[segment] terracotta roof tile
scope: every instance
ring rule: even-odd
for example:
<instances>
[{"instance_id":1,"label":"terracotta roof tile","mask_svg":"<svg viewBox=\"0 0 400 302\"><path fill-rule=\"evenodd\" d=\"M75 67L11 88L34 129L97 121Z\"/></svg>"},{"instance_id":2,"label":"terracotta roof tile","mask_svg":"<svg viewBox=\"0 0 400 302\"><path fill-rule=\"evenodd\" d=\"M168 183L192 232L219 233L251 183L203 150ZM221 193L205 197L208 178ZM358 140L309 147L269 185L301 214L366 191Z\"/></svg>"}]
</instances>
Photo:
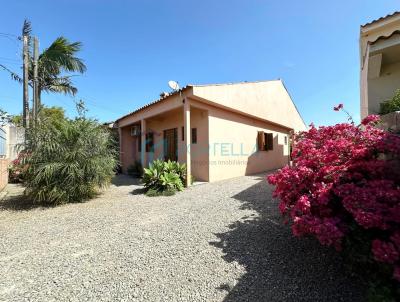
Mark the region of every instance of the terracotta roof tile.
<instances>
[{"instance_id":1,"label":"terracotta roof tile","mask_svg":"<svg viewBox=\"0 0 400 302\"><path fill-rule=\"evenodd\" d=\"M169 93L162 97L161 97L158 99L144 105L125 115L117 119L115 122L117 122L122 119L138 112L145 109L146 108L151 106L162 101L171 96L181 92L185 90L187 88L192 86L190 85L188 85L176 91Z\"/></svg>"},{"instance_id":2,"label":"terracotta roof tile","mask_svg":"<svg viewBox=\"0 0 400 302\"><path fill-rule=\"evenodd\" d=\"M361 27L365 27L377 22L379 22L387 18L393 17L400 14L400 11L396 11L391 14L385 15L387 16L381 17L379 18L369 22L363 25L361 25Z\"/></svg>"}]
</instances>

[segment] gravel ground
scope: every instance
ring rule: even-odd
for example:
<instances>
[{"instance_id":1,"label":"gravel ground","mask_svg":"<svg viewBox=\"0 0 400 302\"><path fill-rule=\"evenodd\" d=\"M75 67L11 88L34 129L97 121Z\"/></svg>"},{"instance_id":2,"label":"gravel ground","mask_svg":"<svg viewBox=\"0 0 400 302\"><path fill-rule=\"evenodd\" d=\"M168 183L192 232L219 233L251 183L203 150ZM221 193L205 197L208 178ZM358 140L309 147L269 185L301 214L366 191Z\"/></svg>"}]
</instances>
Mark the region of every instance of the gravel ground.
<instances>
[{"instance_id":1,"label":"gravel ground","mask_svg":"<svg viewBox=\"0 0 400 302\"><path fill-rule=\"evenodd\" d=\"M271 189L259 175L194 186L172 197L145 197L135 180L124 177L117 178L109 189L97 198L86 203L73 204L52 208L32 208L13 197L3 200L0 205L0 301L350 301L364 301L362 284L345 273L338 257L333 251L323 248L313 240L293 238L288 227L282 224L276 208L276 202L271 197Z\"/></svg>"}]
</instances>

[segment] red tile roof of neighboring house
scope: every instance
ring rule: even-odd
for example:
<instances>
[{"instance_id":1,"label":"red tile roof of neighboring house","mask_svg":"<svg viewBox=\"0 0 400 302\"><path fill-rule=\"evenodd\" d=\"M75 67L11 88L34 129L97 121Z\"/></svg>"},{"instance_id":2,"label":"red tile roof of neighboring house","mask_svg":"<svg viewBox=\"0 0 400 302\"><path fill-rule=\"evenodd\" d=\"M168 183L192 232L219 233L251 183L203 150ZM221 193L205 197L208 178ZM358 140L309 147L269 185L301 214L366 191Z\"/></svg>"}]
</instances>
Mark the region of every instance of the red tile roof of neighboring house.
<instances>
[{"instance_id":1,"label":"red tile roof of neighboring house","mask_svg":"<svg viewBox=\"0 0 400 302\"><path fill-rule=\"evenodd\" d=\"M387 16L381 17L379 18L369 22L363 25L361 25L361 27L365 27L375 23L378 22L379 22L385 19L399 15L400 15L400 11L396 11L391 14L385 15Z\"/></svg>"}]
</instances>

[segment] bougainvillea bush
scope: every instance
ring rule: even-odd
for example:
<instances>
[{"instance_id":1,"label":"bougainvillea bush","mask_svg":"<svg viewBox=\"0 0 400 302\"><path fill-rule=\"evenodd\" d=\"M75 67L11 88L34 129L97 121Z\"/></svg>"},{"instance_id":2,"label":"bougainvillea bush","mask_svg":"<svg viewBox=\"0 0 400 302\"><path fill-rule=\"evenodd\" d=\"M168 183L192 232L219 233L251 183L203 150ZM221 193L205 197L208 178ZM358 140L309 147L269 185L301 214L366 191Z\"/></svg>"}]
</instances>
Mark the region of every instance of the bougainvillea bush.
<instances>
[{"instance_id":1,"label":"bougainvillea bush","mask_svg":"<svg viewBox=\"0 0 400 302\"><path fill-rule=\"evenodd\" d=\"M25 164L26 159L28 156L28 154L24 152L20 152L17 157L17 158L13 160L10 164L8 168L9 172L9 182L12 183L18 183L23 182L25 174L29 166Z\"/></svg>"},{"instance_id":2,"label":"bougainvillea bush","mask_svg":"<svg viewBox=\"0 0 400 302\"><path fill-rule=\"evenodd\" d=\"M317 238L321 244L335 247L339 251L345 248L351 248L357 241L363 245L360 256L374 265L378 264L390 272L392 280L400 285L400 150L400 137L374 127L379 121L378 116L367 116L358 127L352 122L317 128L311 124L309 130L294 136L294 143L292 155L293 162L268 178L269 183L275 185L274 195L280 199L279 210L290 223L295 236L311 235ZM339 110L344 107L340 105L334 109Z\"/></svg>"}]
</instances>

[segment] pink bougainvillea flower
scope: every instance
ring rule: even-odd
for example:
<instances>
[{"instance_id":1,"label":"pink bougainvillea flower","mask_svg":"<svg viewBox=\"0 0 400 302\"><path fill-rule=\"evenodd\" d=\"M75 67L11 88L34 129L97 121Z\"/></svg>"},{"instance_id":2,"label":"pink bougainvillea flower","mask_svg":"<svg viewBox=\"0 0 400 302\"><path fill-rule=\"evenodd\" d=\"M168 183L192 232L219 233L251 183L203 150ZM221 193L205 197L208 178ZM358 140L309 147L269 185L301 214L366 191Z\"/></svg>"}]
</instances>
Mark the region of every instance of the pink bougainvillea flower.
<instances>
[{"instance_id":1,"label":"pink bougainvillea flower","mask_svg":"<svg viewBox=\"0 0 400 302\"><path fill-rule=\"evenodd\" d=\"M334 107L334 110L337 111L338 111L343 108L343 104L340 103L339 105Z\"/></svg>"},{"instance_id":2,"label":"pink bougainvillea flower","mask_svg":"<svg viewBox=\"0 0 400 302\"><path fill-rule=\"evenodd\" d=\"M378 116L370 115L362 121L362 126L349 123L317 127L311 124L308 131L298 133L293 137L292 164L267 177L268 182L276 186L273 195L279 199L279 209L284 218L290 222L293 234L297 236L314 236L321 244L331 246L340 251L343 242L348 242L354 229L369 235L374 234L375 240L365 241L369 251L368 257L372 256L375 261L392 265L394 278L400 280L400 137L373 126L380 120ZM343 109L343 103L335 107L336 112Z\"/></svg>"},{"instance_id":3,"label":"pink bougainvillea flower","mask_svg":"<svg viewBox=\"0 0 400 302\"><path fill-rule=\"evenodd\" d=\"M381 262L393 264L394 263L399 259L399 254L392 242L385 242L377 239L372 241L372 250L375 260Z\"/></svg>"},{"instance_id":4,"label":"pink bougainvillea flower","mask_svg":"<svg viewBox=\"0 0 400 302\"><path fill-rule=\"evenodd\" d=\"M366 117L361 121L362 126L363 125L364 125L373 124L371 125L378 123L380 121L380 117L377 115L370 115Z\"/></svg>"}]
</instances>

